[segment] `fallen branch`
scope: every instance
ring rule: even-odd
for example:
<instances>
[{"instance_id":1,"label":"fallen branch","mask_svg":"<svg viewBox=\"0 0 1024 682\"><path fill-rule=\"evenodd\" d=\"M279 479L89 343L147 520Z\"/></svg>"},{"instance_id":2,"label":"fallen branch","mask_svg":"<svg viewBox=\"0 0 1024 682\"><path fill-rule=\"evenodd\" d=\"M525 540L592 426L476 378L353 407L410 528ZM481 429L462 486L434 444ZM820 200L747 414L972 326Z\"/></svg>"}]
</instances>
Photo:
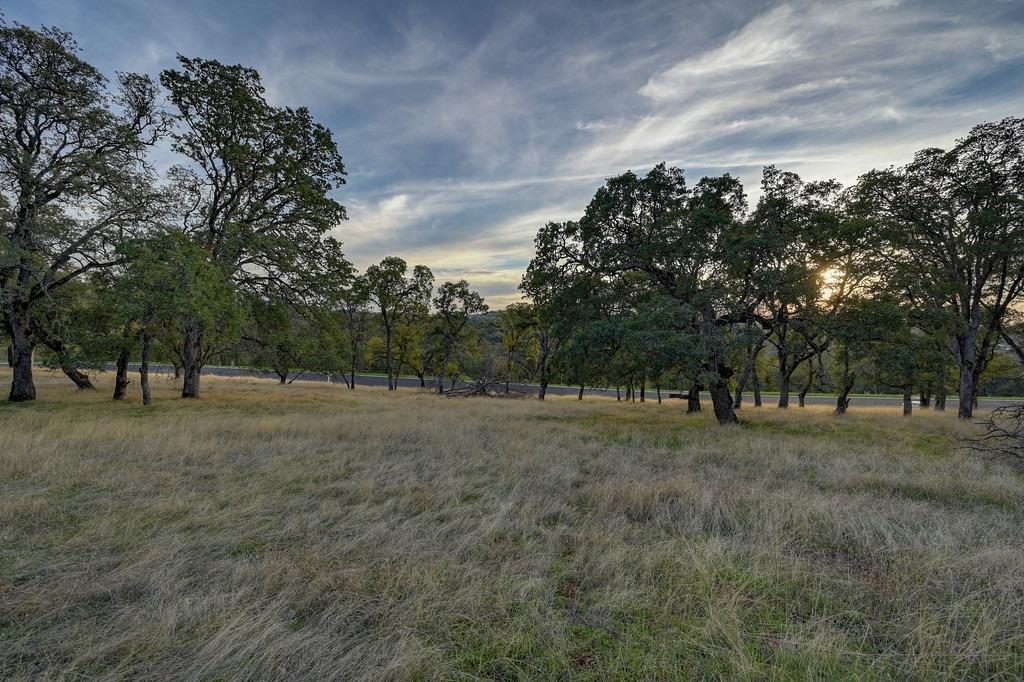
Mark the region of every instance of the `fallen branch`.
<instances>
[{"instance_id":1,"label":"fallen branch","mask_svg":"<svg viewBox=\"0 0 1024 682\"><path fill-rule=\"evenodd\" d=\"M982 433L965 441L967 448L988 453L1006 455L1024 462L1024 404L997 407L979 424L985 429Z\"/></svg>"}]
</instances>

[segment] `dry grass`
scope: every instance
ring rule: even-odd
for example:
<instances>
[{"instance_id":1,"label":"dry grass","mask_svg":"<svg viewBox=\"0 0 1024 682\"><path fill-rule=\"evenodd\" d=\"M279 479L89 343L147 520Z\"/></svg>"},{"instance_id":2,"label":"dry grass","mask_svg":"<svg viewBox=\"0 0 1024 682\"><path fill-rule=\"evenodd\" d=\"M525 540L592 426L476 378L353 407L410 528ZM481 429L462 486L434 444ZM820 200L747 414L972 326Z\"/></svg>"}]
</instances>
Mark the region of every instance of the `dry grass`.
<instances>
[{"instance_id":1,"label":"dry grass","mask_svg":"<svg viewBox=\"0 0 1024 682\"><path fill-rule=\"evenodd\" d=\"M178 402L167 382L157 385L155 408L109 403L107 393L75 395L60 377L43 376L38 404L0 407L0 678L31 679L519 679L830 678L1010 678L1024 676L1024 478L1004 464L955 451L956 418L926 413L905 421L891 410L860 409L838 421L823 408L745 410L746 426L726 429L681 413L681 405L629 405L612 402L448 400L409 391L390 396L380 391L207 379L204 401Z\"/></svg>"}]
</instances>

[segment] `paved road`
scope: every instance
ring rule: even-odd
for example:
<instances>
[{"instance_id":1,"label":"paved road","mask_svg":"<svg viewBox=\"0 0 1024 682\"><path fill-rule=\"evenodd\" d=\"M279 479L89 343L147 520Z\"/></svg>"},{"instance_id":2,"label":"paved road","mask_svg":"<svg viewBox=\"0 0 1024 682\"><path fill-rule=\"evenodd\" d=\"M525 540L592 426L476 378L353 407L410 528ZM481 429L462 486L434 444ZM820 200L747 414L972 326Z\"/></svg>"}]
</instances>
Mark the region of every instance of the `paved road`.
<instances>
[{"instance_id":1,"label":"paved road","mask_svg":"<svg viewBox=\"0 0 1024 682\"><path fill-rule=\"evenodd\" d=\"M204 375L266 379L278 381L279 377L273 372L248 368L209 366L203 369ZM871 396L853 396L850 400L850 407L864 406L900 408L902 400L900 396L875 395ZM342 375L333 375L332 380L324 373L308 372L298 376L297 381L331 382L344 385ZM387 385L386 377L378 375L357 375L356 386L383 387ZM1000 406L1014 404L1020 401L994 398L982 398L979 405L984 409L993 409ZM837 398L831 395L808 395L806 404L834 406ZM551 386L547 387L549 394L578 396L579 387ZM587 388L583 395L612 398L616 396L616 389ZM419 378L402 376L399 380L399 389L421 389ZM172 373L173 367L169 365L152 364L151 371L162 373ZM765 393L762 398L765 406L774 406L777 400L777 394ZM515 389L536 394L537 385L513 384ZM952 396L947 399L947 411L956 411L958 400ZM744 406L749 407L753 405L752 394L744 395ZM436 379L426 379L426 389L436 389ZM797 397L795 393L791 395L791 406L797 406ZM649 390L648 399L654 401L656 397L654 390ZM710 397L703 393L703 402L710 404ZM668 399L670 391L666 389L662 394L664 399ZM138 365L130 365L133 371L137 370ZM113 364L108 368L113 370Z\"/></svg>"}]
</instances>

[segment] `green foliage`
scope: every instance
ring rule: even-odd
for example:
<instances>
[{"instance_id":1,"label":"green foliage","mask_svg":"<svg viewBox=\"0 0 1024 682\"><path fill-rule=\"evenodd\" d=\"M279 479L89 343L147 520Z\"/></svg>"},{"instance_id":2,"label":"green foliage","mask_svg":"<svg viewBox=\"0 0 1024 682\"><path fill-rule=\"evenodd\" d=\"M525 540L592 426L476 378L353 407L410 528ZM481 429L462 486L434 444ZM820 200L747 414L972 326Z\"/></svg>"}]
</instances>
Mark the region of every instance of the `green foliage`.
<instances>
[{"instance_id":1,"label":"green foliage","mask_svg":"<svg viewBox=\"0 0 1024 682\"><path fill-rule=\"evenodd\" d=\"M115 292L122 310L122 318L146 327L165 337L178 337L186 324L197 324L209 331L211 343L216 347L230 345L238 338L244 311L234 288L220 267L211 260L208 252L195 244L181 230L171 230L121 245L120 251L129 263L115 285Z\"/></svg>"}]
</instances>

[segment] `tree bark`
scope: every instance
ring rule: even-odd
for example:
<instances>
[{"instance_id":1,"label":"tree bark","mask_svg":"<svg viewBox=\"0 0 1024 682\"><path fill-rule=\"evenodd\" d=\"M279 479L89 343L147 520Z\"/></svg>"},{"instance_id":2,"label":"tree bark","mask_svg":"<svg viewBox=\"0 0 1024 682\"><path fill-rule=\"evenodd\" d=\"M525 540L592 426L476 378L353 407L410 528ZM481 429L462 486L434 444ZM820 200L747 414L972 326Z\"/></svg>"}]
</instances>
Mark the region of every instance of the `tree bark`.
<instances>
[{"instance_id":1,"label":"tree bark","mask_svg":"<svg viewBox=\"0 0 1024 682\"><path fill-rule=\"evenodd\" d=\"M971 419L973 415L973 401L975 389L975 366L977 359L977 327L973 323L968 325L968 328L964 335L957 338L957 347L959 358L959 376L960 380L958 395L959 401L958 418L963 419Z\"/></svg>"},{"instance_id":2,"label":"tree bark","mask_svg":"<svg viewBox=\"0 0 1024 682\"><path fill-rule=\"evenodd\" d=\"M719 377L707 388L710 394L716 418L719 424L739 423L733 408L732 397L728 384L728 378L722 375L722 367L719 370Z\"/></svg>"},{"instance_id":3,"label":"tree bark","mask_svg":"<svg viewBox=\"0 0 1024 682\"><path fill-rule=\"evenodd\" d=\"M697 412L701 411L700 394L702 387L699 383L694 383L691 388L687 400L687 413Z\"/></svg>"},{"instance_id":4,"label":"tree bark","mask_svg":"<svg viewBox=\"0 0 1024 682\"><path fill-rule=\"evenodd\" d=\"M806 382L799 393L798 398L798 403L800 408L804 408L806 405L806 397L813 384L814 376L814 367L813 362L808 362L808 377Z\"/></svg>"},{"instance_id":5,"label":"tree bark","mask_svg":"<svg viewBox=\"0 0 1024 682\"><path fill-rule=\"evenodd\" d=\"M661 394L660 385L656 384L655 388L656 390L657 402L659 405L662 404L662 398Z\"/></svg>"},{"instance_id":6,"label":"tree bark","mask_svg":"<svg viewBox=\"0 0 1024 682\"><path fill-rule=\"evenodd\" d=\"M903 410L902 412L903 416L907 417L912 415L913 407L913 386L904 387L903 398Z\"/></svg>"},{"instance_id":7,"label":"tree bark","mask_svg":"<svg viewBox=\"0 0 1024 682\"><path fill-rule=\"evenodd\" d=\"M14 360L11 386L8 399L11 403L36 400L36 391L33 378L33 369L32 364L34 349L34 344L30 337L30 326L29 305L20 303L13 303L8 305L7 320L10 334Z\"/></svg>"},{"instance_id":8,"label":"tree bark","mask_svg":"<svg viewBox=\"0 0 1024 682\"><path fill-rule=\"evenodd\" d=\"M751 373L752 375L753 390L754 396L754 407L757 408L762 407L761 385L758 373L757 372L756 366L754 366Z\"/></svg>"},{"instance_id":9,"label":"tree bark","mask_svg":"<svg viewBox=\"0 0 1024 682\"><path fill-rule=\"evenodd\" d=\"M200 398L200 381L202 366L202 332L196 325L190 325L186 331L183 355L183 378L182 398Z\"/></svg>"},{"instance_id":10,"label":"tree bark","mask_svg":"<svg viewBox=\"0 0 1024 682\"><path fill-rule=\"evenodd\" d=\"M581 383L579 387L578 397L578 401L582 401L583 399L585 385Z\"/></svg>"},{"instance_id":11,"label":"tree bark","mask_svg":"<svg viewBox=\"0 0 1024 682\"><path fill-rule=\"evenodd\" d=\"M115 385L113 395L113 400L117 401L124 400L127 394L127 389L130 382L128 376L128 370L129 352L127 347L123 346L120 349L116 364Z\"/></svg>"},{"instance_id":12,"label":"tree bark","mask_svg":"<svg viewBox=\"0 0 1024 682\"><path fill-rule=\"evenodd\" d=\"M789 404L790 382L790 375L783 371L779 371L779 377L780 385L778 403L777 407L783 409L788 408Z\"/></svg>"},{"instance_id":13,"label":"tree bark","mask_svg":"<svg viewBox=\"0 0 1024 682\"><path fill-rule=\"evenodd\" d=\"M71 364L62 364L61 369L64 374L75 384L78 389L83 390L96 390L89 377Z\"/></svg>"},{"instance_id":14,"label":"tree bark","mask_svg":"<svg viewBox=\"0 0 1024 682\"><path fill-rule=\"evenodd\" d=\"M926 408L930 407L931 403L931 386L926 384L921 387L919 403L920 407Z\"/></svg>"},{"instance_id":15,"label":"tree bark","mask_svg":"<svg viewBox=\"0 0 1024 682\"><path fill-rule=\"evenodd\" d=\"M149 380L149 366L151 339L148 330L143 330L141 337L141 361L139 370L140 380L140 385L142 393L143 405L147 406L151 404L151 394Z\"/></svg>"},{"instance_id":16,"label":"tree bark","mask_svg":"<svg viewBox=\"0 0 1024 682\"><path fill-rule=\"evenodd\" d=\"M640 387L640 402L645 404L646 388L646 380L645 378L641 380Z\"/></svg>"},{"instance_id":17,"label":"tree bark","mask_svg":"<svg viewBox=\"0 0 1024 682\"><path fill-rule=\"evenodd\" d=\"M974 381L973 370L970 368L962 368L960 376L960 384L958 394L959 400L958 417L961 419L971 419L973 416L974 394Z\"/></svg>"},{"instance_id":18,"label":"tree bark","mask_svg":"<svg viewBox=\"0 0 1024 682\"><path fill-rule=\"evenodd\" d=\"M843 389L837 397L836 409L835 407L834 414L838 415L842 415L846 413L849 405L849 398L847 397L849 393L849 389Z\"/></svg>"},{"instance_id":19,"label":"tree bark","mask_svg":"<svg viewBox=\"0 0 1024 682\"><path fill-rule=\"evenodd\" d=\"M90 378L82 372L71 362L62 339L52 335L45 330L36 328L33 332L38 340L48 347L57 357L62 371L80 390L96 390Z\"/></svg>"},{"instance_id":20,"label":"tree bark","mask_svg":"<svg viewBox=\"0 0 1024 682\"><path fill-rule=\"evenodd\" d=\"M849 400L848 396L854 385L856 377L854 373L850 371L850 360L848 352L844 352L842 355L843 368L839 395L837 397L836 407L834 411L834 415L842 415L846 413L849 405Z\"/></svg>"}]
</instances>

